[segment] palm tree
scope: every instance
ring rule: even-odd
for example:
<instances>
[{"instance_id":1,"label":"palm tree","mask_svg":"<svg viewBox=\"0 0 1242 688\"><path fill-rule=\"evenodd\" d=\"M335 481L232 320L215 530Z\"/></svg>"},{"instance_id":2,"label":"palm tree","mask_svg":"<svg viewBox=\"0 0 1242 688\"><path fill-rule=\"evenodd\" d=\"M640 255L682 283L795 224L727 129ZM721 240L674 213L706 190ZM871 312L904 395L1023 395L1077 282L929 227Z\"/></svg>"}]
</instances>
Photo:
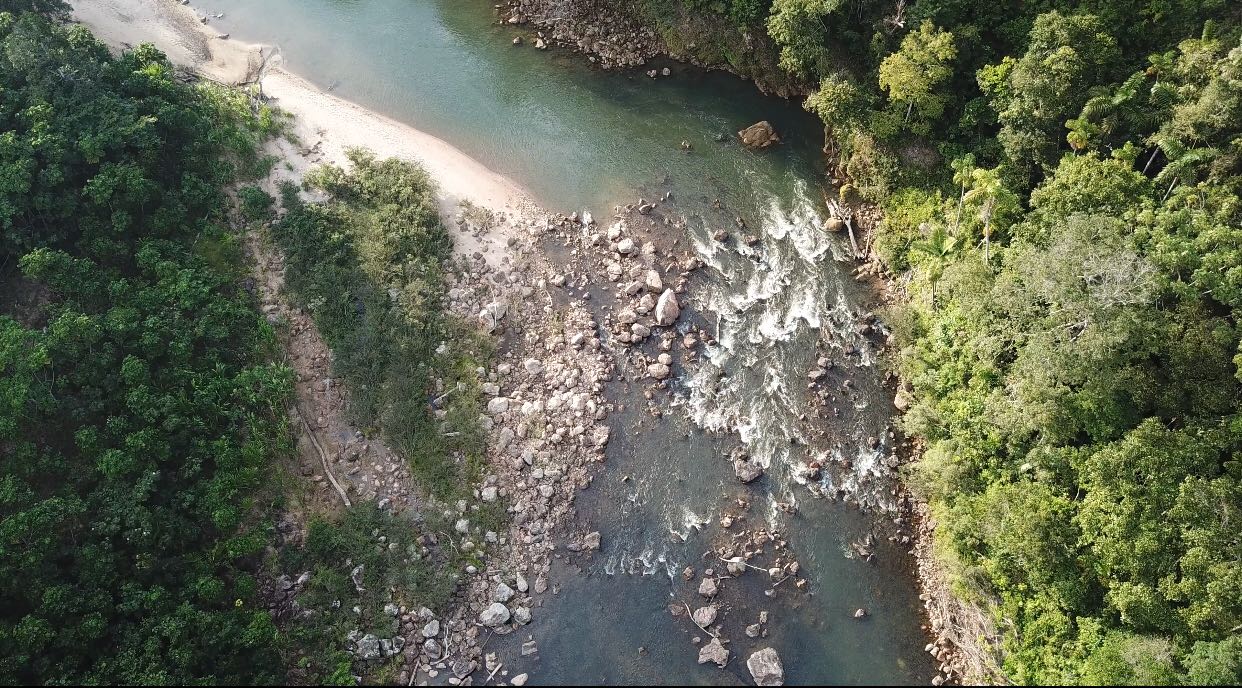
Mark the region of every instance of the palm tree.
<instances>
[{"instance_id":1,"label":"palm tree","mask_svg":"<svg viewBox=\"0 0 1242 688\"><path fill-rule=\"evenodd\" d=\"M932 309L935 310L935 288L950 260L959 248L959 241L957 237L949 234L942 225L937 225L926 239L914 242L911 246L911 250L926 254L930 259L927 269L930 286L930 298Z\"/></svg>"},{"instance_id":2,"label":"palm tree","mask_svg":"<svg viewBox=\"0 0 1242 688\"><path fill-rule=\"evenodd\" d=\"M973 188L965 194L964 200L968 202L980 200L979 213L980 219L983 223L983 235L985 247L985 264L990 264L990 242L993 227L992 223L999 205L1003 202L1008 202L1008 195L1012 195L1003 185L998 169L988 169L978 168L973 171Z\"/></svg>"},{"instance_id":3,"label":"palm tree","mask_svg":"<svg viewBox=\"0 0 1242 688\"><path fill-rule=\"evenodd\" d=\"M975 155L967 154L955 160L950 164L954 172L953 181L960 186L959 201L957 205L953 227L953 231L955 234L960 226L961 215L967 192L972 182L975 166Z\"/></svg>"}]
</instances>

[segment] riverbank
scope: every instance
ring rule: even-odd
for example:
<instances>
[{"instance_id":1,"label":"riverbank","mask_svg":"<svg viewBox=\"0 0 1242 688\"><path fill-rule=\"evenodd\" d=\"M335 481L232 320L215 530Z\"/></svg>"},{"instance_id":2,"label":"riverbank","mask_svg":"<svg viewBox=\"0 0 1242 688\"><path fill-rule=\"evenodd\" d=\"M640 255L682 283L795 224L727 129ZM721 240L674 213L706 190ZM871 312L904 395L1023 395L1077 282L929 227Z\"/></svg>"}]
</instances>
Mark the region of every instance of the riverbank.
<instances>
[{"instance_id":1,"label":"riverbank","mask_svg":"<svg viewBox=\"0 0 1242 688\"><path fill-rule=\"evenodd\" d=\"M539 48L554 46L585 54L591 64L607 69L642 68L651 79L670 77L672 72L663 66L652 67L647 63L665 58L709 70L723 70L753 83L760 91L784 97L800 97L809 94L811 87L792 78L778 68L778 50L759 27L743 28L732 25L721 16L710 11L690 11L673 3L657 9L654 3L644 7L632 2L626 7L596 0L511 0L499 7L499 21L519 29L534 29L534 35L521 42Z\"/></svg>"}]
</instances>

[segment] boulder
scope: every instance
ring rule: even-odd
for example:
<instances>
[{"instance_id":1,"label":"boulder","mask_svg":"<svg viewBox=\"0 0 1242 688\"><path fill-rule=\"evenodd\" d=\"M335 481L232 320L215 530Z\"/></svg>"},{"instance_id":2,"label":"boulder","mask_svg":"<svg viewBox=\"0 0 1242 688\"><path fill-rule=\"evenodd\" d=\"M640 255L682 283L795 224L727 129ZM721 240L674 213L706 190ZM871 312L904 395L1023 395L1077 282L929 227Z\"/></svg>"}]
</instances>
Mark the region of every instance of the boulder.
<instances>
[{"instance_id":1,"label":"boulder","mask_svg":"<svg viewBox=\"0 0 1242 688\"><path fill-rule=\"evenodd\" d=\"M830 217L825 224L825 230L836 233L846 230L846 223L841 219L836 217Z\"/></svg>"},{"instance_id":2,"label":"boulder","mask_svg":"<svg viewBox=\"0 0 1242 688\"><path fill-rule=\"evenodd\" d=\"M658 380L662 380L668 378L671 373L671 369L669 365L657 362L651 364L647 367L647 371L650 376Z\"/></svg>"},{"instance_id":3,"label":"boulder","mask_svg":"<svg viewBox=\"0 0 1242 688\"><path fill-rule=\"evenodd\" d=\"M583 548L590 551L595 550L599 550L601 545L601 534L597 530L584 536L583 543Z\"/></svg>"},{"instance_id":4,"label":"boulder","mask_svg":"<svg viewBox=\"0 0 1242 688\"><path fill-rule=\"evenodd\" d=\"M706 628L715 622L718 613L717 609L713 604L696 609L692 614L692 618L696 624L702 628Z\"/></svg>"},{"instance_id":5,"label":"boulder","mask_svg":"<svg viewBox=\"0 0 1242 688\"><path fill-rule=\"evenodd\" d=\"M424 637L429 639L438 636L440 631L440 624L438 620L432 619L423 627L421 632Z\"/></svg>"},{"instance_id":6,"label":"boulder","mask_svg":"<svg viewBox=\"0 0 1242 688\"><path fill-rule=\"evenodd\" d=\"M381 646L379 638L373 634L367 634L357 641L356 656L360 659L366 661L377 659L381 656Z\"/></svg>"},{"instance_id":7,"label":"boulder","mask_svg":"<svg viewBox=\"0 0 1242 688\"><path fill-rule=\"evenodd\" d=\"M738 459L734 461L734 469L736 477L743 483L748 483L753 481L763 475L764 469L760 464L750 460Z\"/></svg>"},{"instance_id":8,"label":"boulder","mask_svg":"<svg viewBox=\"0 0 1242 688\"><path fill-rule=\"evenodd\" d=\"M747 666L757 686L783 686L784 678L783 667L777 652L772 648L765 648L752 654L747 660Z\"/></svg>"},{"instance_id":9,"label":"boulder","mask_svg":"<svg viewBox=\"0 0 1242 688\"><path fill-rule=\"evenodd\" d=\"M699 587L698 591L701 596L709 598L716 596L718 592L718 585L714 578L704 578Z\"/></svg>"},{"instance_id":10,"label":"boulder","mask_svg":"<svg viewBox=\"0 0 1242 688\"><path fill-rule=\"evenodd\" d=\"M738 132L738 135L744 145L750 148L766 148L780 141L779 137L770 123L765 120L756 123Z\"/></svg>"},{"instance_id":11,"label":"boulder","mask_svg":"<svg viewBox=\"0 0 1242 688\"><path fill-rule=\"evenodd\" d=\"M904 390L899 390L894 399L894 405L897 410L904 413L910 408L913 403L913 396L908 392Z\"/></svg>"},{"instance_id":12,"label":"boulder","mask_svg":"<svg viewBox=\"0 0 1242 688\"><path fill-rule=\"evenodd\" d=\"M493 601L500 603L505 603L509 601L513 598L514 592L507 584L501 582L494 588Z\"/></svg>"},{"instance_id":13,"label":"boulder","mask_svg":"<svg viewBox=\"0 0 1242 688\"><path fill-rule=\"evenodd\" d=\"M670 289L666 289L660 296L655 308L655 317L657 325L664 326L669 326L675 323L680 314L680 307L675 293Z\"/></svg>"},{"instance_id":14,"label":"boulder","mask_svg":"<svg viewBox=\"0 0 1242 688\"><path fill-rule=\"evenodd\" d=\"M510 612L504 604L496 602L485 609L479 615L479 620L484 626L493 628L504 624L508 622L511 616Z\"/></svg>"},{"instance_id":15,"label":"boulder","mask_svg":"<svg viewBox=\"0 0 1242 688\"><path fill-rule=\"evenodd\" d=\"M723 667L728 663L729 657L729 652L720 642L718 638L713 638L709 643L700 649L699 655L697 660L699 664L704 664L710 662L716 663L718 666Z\"/></svg>"}]
</instances>

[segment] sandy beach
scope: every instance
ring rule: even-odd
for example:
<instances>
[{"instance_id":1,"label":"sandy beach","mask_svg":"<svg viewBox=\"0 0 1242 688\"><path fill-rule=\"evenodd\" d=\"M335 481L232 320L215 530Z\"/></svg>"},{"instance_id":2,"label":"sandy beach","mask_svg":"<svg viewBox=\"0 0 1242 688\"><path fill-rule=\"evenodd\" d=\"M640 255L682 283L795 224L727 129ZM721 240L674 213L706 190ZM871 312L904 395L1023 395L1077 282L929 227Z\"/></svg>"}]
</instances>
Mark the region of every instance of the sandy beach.
<instances>
[{"instance_id":1,"label":"sandy beach","mask_svg":"<svg viewBox=\"0 0 1242 688\"><path fill-rule=\"evenodd\" d=\"M299 180L308 167L324 163L347 165L346 150L356 147L367 148L380 156L418 161L438 184L442 216L449 220L464 200L497 213L525 215L535 206L527 193L512 181L496 173L442 139L329 94L281 66L279 52L272 46L250 44L228 38L203 22L191 5L183 5L175 0L73 0L73 18L90 28L97 38L118 50L146 43L154 44L175 63L212 80L228 84L259 83L269 103L294 116L293 133L299 145L283 139L271 143L272 151L295 167L288 175ZM479 250L492 264L498 264L507 238L504 224L482 241L462 232L454 232L457 251L468 254Z\"/></svg>"}]
</instances>

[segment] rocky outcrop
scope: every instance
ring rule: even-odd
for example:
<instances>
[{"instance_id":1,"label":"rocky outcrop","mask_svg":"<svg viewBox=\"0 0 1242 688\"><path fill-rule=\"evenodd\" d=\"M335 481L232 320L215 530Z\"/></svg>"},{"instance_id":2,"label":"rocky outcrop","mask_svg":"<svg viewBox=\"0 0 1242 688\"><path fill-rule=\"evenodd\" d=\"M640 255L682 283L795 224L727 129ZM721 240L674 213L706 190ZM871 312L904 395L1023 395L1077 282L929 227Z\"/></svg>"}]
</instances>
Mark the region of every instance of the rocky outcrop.
<instances>
[{"instance_id":1,"label":"rocky outcrop","mask_svg":"<svg viewBox=\"0 0 1242 688\"><path fill-rule=\"evenodd\" d=\"M738 132L738 135L743 145L749 148L761 149L766 148L779 142L780 138L777 134L772 126L768 121L764 120L756 123Z\"/></svg>"}]
</instances>

